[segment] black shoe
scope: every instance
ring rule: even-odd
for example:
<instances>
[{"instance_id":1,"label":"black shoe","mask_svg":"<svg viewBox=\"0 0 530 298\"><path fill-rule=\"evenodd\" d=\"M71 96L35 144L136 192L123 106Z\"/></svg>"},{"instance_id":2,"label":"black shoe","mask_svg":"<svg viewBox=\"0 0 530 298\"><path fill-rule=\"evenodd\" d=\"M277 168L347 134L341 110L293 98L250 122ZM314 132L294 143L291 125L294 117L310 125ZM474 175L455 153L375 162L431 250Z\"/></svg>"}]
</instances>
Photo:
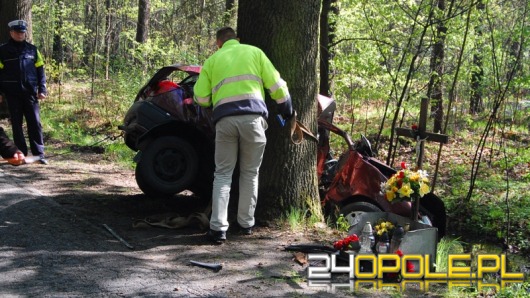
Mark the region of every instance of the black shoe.
<instances>
[{"instance_id":1,"label":"black shoe","mask_svg":"<svg viewBox=\"0 0 530 298\"><path fill-rule=\"evenodd\" d=\"M242 235L252 235L253 231L252 230L253 227L251 227L245 228L239 225L239 233Z\"/></svg>"},{"instance_id":2,"label":"black shoe","mask_svg":"<svg viewBox=\"0 0 530 298\"><path fill-rule=\"evenodd\" d=\"M226 232L224 231L215 231L211 229L210 229L207 234L206 237L207 235L208 240L216 244L222 244L225 240L226 242Z\"/></svg>"},{"instance_id":3,"label":"black shoe","mask_svg":"<svg viewBox=\"0 0 530 298\"><path fill-rule=\"evenodd\" d=\"M43 157L42 156L39 160L40 163L44 165L48 165L48 161Z\"/></svg>"}]
</instances>

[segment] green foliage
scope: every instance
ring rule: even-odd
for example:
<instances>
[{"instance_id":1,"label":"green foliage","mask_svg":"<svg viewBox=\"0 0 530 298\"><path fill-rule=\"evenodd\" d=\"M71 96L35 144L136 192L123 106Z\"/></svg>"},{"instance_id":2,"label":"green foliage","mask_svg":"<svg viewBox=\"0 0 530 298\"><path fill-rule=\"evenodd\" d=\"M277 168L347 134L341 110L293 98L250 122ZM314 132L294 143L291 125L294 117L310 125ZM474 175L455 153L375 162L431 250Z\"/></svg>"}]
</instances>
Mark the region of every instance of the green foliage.
<instances>
[{"instance_id":1,"label":"green foliage","mask_svg":"<svg viewBox=\"0 0 530 298\"><path fill-rule=\"evenodd\" d=\"M305 221L305 211L295 208L290 208L286 213L285 217L285 221L293 231L294 231L301 229L304 225Z\"/></svg>"},{"instance_id":2,"label":"green foliage","mask_svg":"<svg viewBox=\"0 0 530 298\"><path fill-rule=\"evenodd\" d=\"M336 221L336 229L340 232L348 232L350 227L350 225L346 218L345 218L343 214L340 214Z\"/></svg>"},{"instance_id":3,"label":"green foliage","mask_svg":"<svg viewBox=\"0 0 530 298\"><path fill-rule=\"evenodd\" d=\"M436 268L436 272L447 272L448 264L448 256L452 254L459 254L464 252L463 248L462 243L459 238L455 238L443 237L439 242L437 246L436 260L435 264Z\"/></svg>"}]
</instances>

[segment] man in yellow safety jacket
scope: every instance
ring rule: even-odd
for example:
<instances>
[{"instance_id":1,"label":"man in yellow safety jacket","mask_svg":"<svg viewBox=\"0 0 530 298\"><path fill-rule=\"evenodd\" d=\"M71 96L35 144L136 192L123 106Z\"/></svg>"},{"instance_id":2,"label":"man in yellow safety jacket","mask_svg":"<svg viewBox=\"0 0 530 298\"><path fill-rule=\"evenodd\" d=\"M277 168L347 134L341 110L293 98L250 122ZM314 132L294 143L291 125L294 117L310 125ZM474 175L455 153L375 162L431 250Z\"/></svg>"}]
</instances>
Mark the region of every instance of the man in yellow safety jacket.
<instances>
[{"instance_id":1,"label":"man in yellow safety jacket","mask_svg":"<svg viewBox=\"0 0 530 298\"><path fill-rule=\"evenodd\" d=\"M204 107L213 106L213 119L216 128L215 151L215 168L212 203L212 213L208 238L212 241L219 244L225 241L228 228L228 204L233 171L239 156L240 167L239 198L237 221L243 234L250 235L255 222L254 214L257 201L259 168L261 164L266 143L265 131L268 126L267 122L268 112L265 100L264 88L268 89L270 96L278 105L278 110L285 120L293 115L291 99L286 83L261 49L240 43L234 30L228 26L216 31L216 42L219 50L206 60L194 88L195 102Z\"/></svg>"}]
</instances>

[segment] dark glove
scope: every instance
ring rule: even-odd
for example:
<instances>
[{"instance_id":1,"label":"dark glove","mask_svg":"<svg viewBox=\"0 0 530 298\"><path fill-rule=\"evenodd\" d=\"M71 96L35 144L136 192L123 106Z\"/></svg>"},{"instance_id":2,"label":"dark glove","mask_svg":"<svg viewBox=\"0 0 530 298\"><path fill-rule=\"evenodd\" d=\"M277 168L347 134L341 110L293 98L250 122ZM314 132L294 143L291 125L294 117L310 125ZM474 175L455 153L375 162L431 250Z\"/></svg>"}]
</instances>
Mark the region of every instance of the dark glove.
<instances>
[{"instance_id":1,"label":"dark glove","mask_svg":"<svg viewBox=\"0 0 530 298\"><path fill-rule=\"evenodd\" d=\"M292 107L292 103L290 99L278 105L278 108L279 114L285 119L283 120L287 120L292 117L294 111Z\"/></svg>"},{"instance_id":2,"label":"dark glove","mask_svg":"<svg viewBox=\"0 0 530 298\"><path fill-rule=\"evenodd\" d=\"M287 121L288 122L292 117L296 117L296 112L295 110L291 110L291 112L287 115L283 114L279 114L278 113L277 118L282 128L283 127L284 127Z\"/></svg>"}]
</instances>

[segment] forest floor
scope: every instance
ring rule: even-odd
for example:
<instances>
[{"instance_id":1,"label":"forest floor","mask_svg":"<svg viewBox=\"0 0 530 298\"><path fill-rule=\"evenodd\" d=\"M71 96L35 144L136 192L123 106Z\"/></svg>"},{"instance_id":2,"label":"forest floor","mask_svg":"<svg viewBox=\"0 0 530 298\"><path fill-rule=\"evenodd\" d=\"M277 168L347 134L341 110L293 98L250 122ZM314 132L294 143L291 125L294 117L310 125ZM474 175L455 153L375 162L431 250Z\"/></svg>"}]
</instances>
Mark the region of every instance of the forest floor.
<instances>
[{"instance_id":1,"label":"forest floor","mask_svg":"<svg viewBox=\"0 0 530 298\"><path fill-rule=\"evenodd\" d=\"M8 297L188 297L392 297L397 293L391 291L367 289L350 284L347 277L341 281L342 287L329 283L317 286L310 285L307 279L307 262L301 254L284 250L291 244L331 243L337 236L325 227L297 231L279 227L257 227L252 236L241 236L229 231L227 244L211 245L205 238L205 231L197 227L174 229L148 226L144 227L133 227L133 223L139 219L185 215L202 210L205 205L192 195L181 195L168 199L150 199L143 195L136 185L133 171L104 159L104 155L88 151L49 156L50 165L32 164L14 167L0 161L0 273L0 296ZM218 272L190 265L190 260L217 263L223 266ZM407 297L441 297L434 291L423 293L413 288L400 295ZM104 225L121 237L123 242L113 235Z\"/></svg>"},{"instance_id":2,"label":"forest floor","mask_svg":"<svg viewBox=\"0 0 530 298\"><path fill-rule=\"evenodd\" d=\"M252 236L241 236L229 232L227 244L211 245L205 238L205 231L197 227L174 229L155 227L133 227L133 223L139 219L185 215L203 208L204 203L196 203L198 198L188 195L176 196L170 199L150 199L143 195L136 185L133 171L103 159L103 155L90 152L74 152L49 158L50 165L31 164L14 167L4 162L0 163L1 186L0 205L0 297L52 296L69 297L75 296L90 297L142 296L161 297L238 297L335 296L325 288L308 286L305 270L307 265L295 261L293 253L283 249L290 244L315 243L315 234L270 227L258 227ZM224 267L218 272L190 265L190 260L218 263ZM125 241L119 241L104 225L108 227Z\"/></svg>"}]
</instances>

